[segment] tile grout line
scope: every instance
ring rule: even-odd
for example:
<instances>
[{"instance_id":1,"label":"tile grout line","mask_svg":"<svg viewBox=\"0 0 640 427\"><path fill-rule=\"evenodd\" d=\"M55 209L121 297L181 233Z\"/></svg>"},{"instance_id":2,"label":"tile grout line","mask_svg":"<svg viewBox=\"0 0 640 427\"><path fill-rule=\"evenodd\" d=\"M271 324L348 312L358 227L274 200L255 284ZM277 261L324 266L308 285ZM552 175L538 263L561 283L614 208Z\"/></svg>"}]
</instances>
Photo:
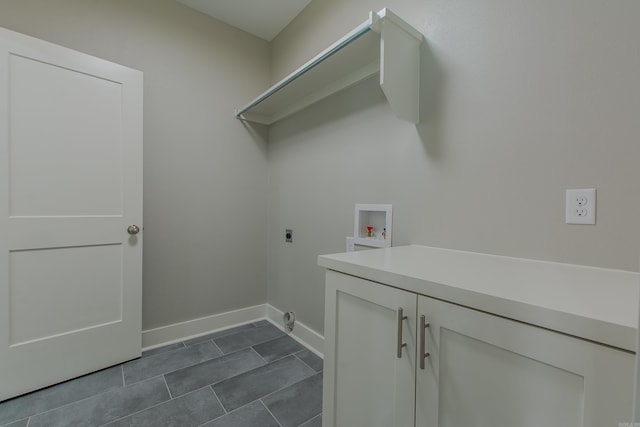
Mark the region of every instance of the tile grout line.
<instances>
[{"instance_id":1,"label":"tile grout line","mask_svg":"<svg viewBox=\"0 0 640 427\"><path fill-rule=\"evenodd\" d=\"M256 344L252 345L251 347L265 362L270 363L283 359L289 356L295 356L299 360L305 365L309 367L315 371L316 370L296 355L304 351L310 351L308 348L301 344L300 345L302 348L298 350L294 350L279 357L273 360L268 361L257 352L254 347L283 337L278 337L271 340ZM283 335L286 336L288 335Z\"/></svg>"},{"instance_id":2,"label":"tile grout line","mask_svg":"<svg viewBox=\"0 0 640 427\"><path fill-rule=\"evenodd\" d=\"M18 419L11 420L4 424L0 425L0 427L7 427L11 425L20 421L24 421L26 418L27 422L27 425L24 426L27 427L30 419L30 416L25 416L25 417Z\"/></svg>"},{"instance_id":3,"label":"tile grout line","mask_svg":"<svg viewBox=\"0 0 640 427\"><path fill-rule=\"evenodd\" d=\"M314 372L310 375L304 377L298 381L288 385L284 386L265 395L257 398L249 402L247 402L241 406L229 412L235 412L241 408L257 401L260 401L266 409L266 404L261 400L263 399L285 389L301 382L321 373L322 372L315 372L312 367L308 367ZM266 364L249 370L237 375L232 376L209 385L209 387L213 390L215 395L214 386L222 382L235 377L243 374L263 367L269 364L271 362L266 362ZM284 357L294 356L293 352ZM226 409L222 403L220 402L223 407L226 412ZM270 414L275 417L267 408ZM250 348L255 352L255 351L251 346ZM260 355L256 351L256 354Z\"/></svg>"},{"instance_id":4,"label":"tile grout line","mask_svg":"<svg viewBox=\"0 0 640 427\"><path fill-rule=\"evenodd\" d=\"M257 352L253 346L249 347L259 358L265 362L265 364L269 364L270 362L268 361Z\"/></svg>"},{"instance_id":5,"label":"tile grout line","mask_svg":"<svg viewBox=\"0 0 640 427\"><path fill-rule=\"evenodd\" d=\"M308 366L308 365L298 358L294 356L296 355L292 353L288 353L288 354L266 363L274 363L288 357L293 357L298 360L306 366ZM312 367L311 369L313 369Z\"/></svg>"},{"instance_id":6,"label":"tile grout line","mask_svg":"<svg viewBox=\"0 0 640 427\"><path fill-rule=\"evenodd\" d=\"M38 414L37 417L53 411L59 410L68 406L89 400L110 392L120 390L122 390L126 387L122 386L123 387L113 388L109 389L95 395L89 396L82 399L71 402L46 411ZM114 419L99 425L104 426L116 421L126 418L130 416L144 411L151 408L158 406L171 400L171 398L170 399L159 403L152 406L132 413L125 416ZM147 381L156 378L161 375L157 375L155 376L142 381ZM29 424L31 420L36 415L29 416ZM169 396L171 397L171 394L169 391Z\"/></svg>"},{"instance_id":7,"label":"tile grout line","mask_svg":"<svg viewBox=\"0 0 640 427\"><path fill-rule=\"evenodd\" d=\"M264 367L270 364L283 359L290 356L296 356L292 353L288 354L281 358L271 362L268 362L261 357L259 353L257 353L253 347L248 347L253 351L266 363L235 375L230 376L208 385L212 388L216 385L228 380ZM269 393L250 402L245 403L243 406L261 399L275 393L309 378L315 375L322 373L323 371L316 372L315 370L306 364L302 360L301 363L302 363L314 372L293 383L282 387ZM237 408L230 412L232 412L238 409Z\"/></svg>"},{"instance_id":8,"label":"tile grout line","mask_svg":"<svg viewBox=\"0 0 640 427\"><path fill-rule=\"evenodd\" d=\"M251 368L247 370L218 380L210 384L200 387L202 388L207 387L211 387L213 391L213 386L214 386L228 380L247 373L266 366L272 363L266 361L251 347L243 347L242 349L226 354L216 357L219 358L231 355L235 353L248 350L253 351L264 363L260 365ZM170 374L177 371L195 366L199 364L208 362L217 359L215 358L202 362L172 371L162 375ZM176 398L192 392L195 390L191 390L188 392L176 397ZM149 378L150 379L160 375L156 375L156 376ZM291 356L294 354L290 354L287 356ZM144 381L148 380L146 378Z\"/></svg>"},{"instance_id":9,"label":"tile grout line","mask_svg":"<svg viewBox=\"0 0 640 427\"><path fill-rule=\"evenodd\" d=\"M302 363L306 366L310 368L315 371L315 369L305 362L300 357L299 358L295 352L293 355L293 356Z\"/></svg>"},{"instance_id":10,"label":"tile grout line","mask_svg":"<svg viewBox=\"0 0 640 427\"><path fill-rule=\"evenodd\" d=\"M180 367L165 373L155 375L132 382L130 385L136 384L140 382L145 381L149 379L157 377L157 376L170 374L178 371L184 369L188 368L217 359L227 355L223 353L222 354L212 357ZM195 346L187 346L183 349L177 349L172 351L182 351L194 347ZM198 345L202 344L207 342L206 342L195 344ZM154 357L158 355L148 356L149 357ZM231 355L236 352L232 352ZM166 354L165 352L160 354Z\"/></svg>"},{"instance_id":11,"label":"tile grout line","mask_svg":"<svg viewBox=\"0 0 640 427\"><path fill-rule=\"evenodd\" d=\"M322 415L322 410L320 413L316 415L305 421L298 426L299 427L303 425L321 417Z\"/></svg>"},{"instance_id":12,"label":"tile grout line","mask_svg":"<svg viewBox=\"0 0 640 427\"><path fill-rule=\"evenodd\" d=\"M211 339L211 341L215 347L219 350L222 355L224 355L224 352L222 350L217 344L214 339Z\"/></svg>"},{"instance_id":13,"label":"tile grout line","mask_svg":"<svg viewBox=\"0 0 640 427\"><path fill-rule=\"evenodd\" d=\"M211 420L209 420L199 425L198 427L201 427L207 424L212 422L223 418L230 414L231 414L237 411L254 402L256 401L254 401L233 410L234 411L227 412L226 408L224 406L213 389L212 385L207 386L211 389L218 400L225 413Z\"/></svg>"},{"instance_id":14,"label":"tile grout line","mask_svg":"<svg viewBox=\"0 0 640 427\"><path fill-rule=\"evenodd\" d=\"M252 327L247 327L231 333L227 334L222 334L225 332L224 330L212 333L206 333L200 337L196 337L186 341L182 341L184 347L188 348L194 345L209 341L213 341L217 339L223 338L242 333L248 330L252 330L258 327L251 323L245 324L237 326L240 327L248 325L252 325ZM208 336L212 336L208 339L204 339L201 341L196 341L189 344L188 342L193 340L197 340ZM216 334L220 334L219 336L215 336Z\"/></svg>"},{"instance_id":15,"label":"tile grout line","mask_svg":"<svg viewBox=\"0 0 640 427\"><path fill-rule=\"evenodd\" d=\"M167 383L166 378L164 374L162 374L162 377L166 388L168 392L170 399L168 400L173 400L173 397L169 387Z\"/></svg>"},{"instance_id":16,"label":"tile grout line","mask_svg":"<svg viewBox=\"0 0 640 427\"><path fill-rule=\"evenodd\" d=\"M247 373L266 366L270 363L266 362L265 363L265 364L257 366L245 371L230 376L223 379L221 379L213 383L209 384L209 387L213 387L223 382Z\"/></svg>"},{"instance_id":17,"label":"tile grout line","mask_svg":"<svg viewBox=\"0 0 640 427\"><path fill-rule=\"evenodd\" d=\"M266 343L282 337L287 335L283 333L281 335L267 339L263 341L261 341L251 344L246 347L241 348L241 349L237 349L228 353L229 355L230 354L245 348L249 347L253 348L253 346L254 346ZM223 353L226 354L227 354L227 353Z\"/></svg>"},{"instance_id":18,"label":"tile grout line","mask_svg":"<svg viewBox=\"0 0 640 427\"><path fill-rule=\"evenodd\" d=\"M221 416L223 416L229 413L219 398L212 385L208 385L209 389L211 390L214 395L214 396L223 409L224 410L224 414Z\"/></svg>"},{"instance_id":19,"label":"tile grout line","mask_svg":"<svg viewBox=\"0 0 640 427\"><path fill-rule=\"evenodd\" d=\"M270 362L266 360L252 347L248 347L241 350L249 349L255 353L264 363L263 365L257 366L248 370L217 381L209 385L212 387L220 383L228 380L248 373L264 367L271 364L293 355L294 354L289 354L279 359ZM312 375L305 377L306 379ZM251 403L250 401L246 404ZM255 400L262 399L259 398ZM282 387L285 388L287 387ZM253 402L256 400L252 401Z\"/></svg>"},{"instance_id":20,"label":"tile grout line","mask_svg":"<svg viewBox=\"0 0 640 427\"><path fill-rule=\"evenodd\" d=\"M69 402L63 404L52 408L46 409L40 412L30 414L25 416L21 418L10 421L6 424L1 425L3 426L7 426L13 423L27 419L27 427L34 417L38 417L42 415L76 403L84 401L103 394L116 389L125 387L123 385L119 387L114 387L105 389L98 393L94 394ZM33 392L34 393L53 387L66 383L74 381L78 379L104 370L113 368L116 366L121 366L124 364L120 364L91 373L53 385ZM32 393L28 393L21 396L16 397L15 399L20 399ZM0 402L0 407L1 407L4 402ZM123 380L124 383L124 377Z\"/></svg>"},{"instance_id":21,"label":"tile grout line","mask_svg":"<svg viewBox=\"0 0 640 427\"><path fill-rule=\"evenodd\" d=\"M216 385L228 380L255 370L266 366L270 364L283 359L290 356L294 356L295 358L295 353L290 353L276 360L270 362L265 360L252 346L248 346L250 347L245 347L239 350L220 356L219 357L227 356L244 350L250 350L256 354L264 363L264 364L252 368L246 371L233 375L226 377L208 385L210 387L215 391L213 388ZM298 358L296 357L301 363L306 366L314 372L312 374L305 377L300 380L301 381L319 373L323 371L317 372L311 367ZM183 368L179 369L162 375L166 375L170 373L175 372ZM282 387L281 389L275 390L278 391L283 389L287 387ZM186 368L197 365L198 364L191 365ZM208 361L216 359L209 359ZM206 361L199 363L205 363ZM251 403L250 401L246 404ZM298 382L297 380L294 384ZM226 412L226 407L225 410Z\"/></svg>"},{"instance_id":22,"label":"tile grout line","mask_svg":"<svg viewBox=\"0 0 640 427\"><path fill-rule=\"evenodd\" d=\"M258 399L258 400L267 411L272 417L280 427L282 427L282 425L279 420L270 410L267 406L262 400L262 398Z\"/></svg>"},{"instance_id":23,"label":"tile grout line","mask_svg":"<svg viewBox=\"0 0 640 427\"><path fill-rule=\"evenodd\" d=\"M199 388L210 387L213 389L213 386L230 379L254 370L265 366L270 364L262 359L264 362L264 364L251 368L249 370L241 372L219 380L213 383L201 387ZM190 368L199 364L208 362L217 359L210 359L199 363L175 370L163 375L172 374L170 373L176 372L182 369ZM220 357L224 357L241 351L250 350L254 350L250 347L246 347L237 351L219 356ZM195 390L192 390L176 397L180 397L186 394L190 393Z\"/></svg>"},{"instance_id":24,"label":"tile grout line","mask_svg":"<svg viewBox=\"0 0 640 427\"><path fill-rule=\"evenodd\" d=\"M313 370L317 373L322 373L324 369L324 364L322 369L318 371L316 371L316 369L311 366L298 356L297 355L303 351L299 351L301 352L293 353L291 354L294 356L304 364Z\"/></svg>"},{"instance_id":25,"label":"tile grout line","mask_svg":"<svg viewBox=\"0 0 640 427\"><path fill-rule=\"evenodd\" d=\"M98 427L106 426L106 425L122 420L126 419L133 416L134 415L156 407L171 401L171 394L169 390L167 389L170 399L164 401L143 409L139 410L118 418L108 421L105 423L99 425ZM156 378L159 376L155 376L151 378ZM166 386L166 381L165 384Z\"/></svg>"},{"instance_id":26,"label":"tile grout line","mask_svg":"<svg viewBox=\"0 0 640 427\"><path fill-rule=\"evenodd\" d=\"M295 382L291 384L284 386L265 395L255 400L261 400L281 391L293 386L314 376L319 374L321 374L314 371L314 373L310 375L306 376L298 381ZM251 403L250 401L246 404Z\"/></svg>"},{"instance_id":27,"label":"tile grout line","mask_svg":"<svg viewBox=\"0 0 640 427\"><path fill-rule=\"evenodd\" d=\"M98 393L88 395L56 406L32 413L18 419L9 420L9 424L2 424L7 426L14 423L22 421L26 421L26 425L30 424L34 417L39 417L47 413L50 413L54 411L60 410L71 405L77 404L93 398L97 398L99 396L114 390L123 389L126 385L123 368L124 364L122 363L117 365L121 372L121 384L119 385L102 390Z\"/></svg>"},{"instance_id":28,"label":"tile grout line","mask_svg":"<svg viewBox=\"0 0 640 427\"><path fill-rule=\"evenodd\" d=\"M210 384L209 386L205 386L207 387L211 390L214 396L222 408L223 408L224 414L218 416L212 419L208 420L203 423L200 424L196 427L201 427L206 425L212 422L222 418L229 414L224 406L213 389L213 388ZM205 387L201 388L204 389Z\"/></svg>"},{"instance_id":29,"label":"tile grout line","mask_svg":"<svg viewBox=\"0 0 640 427\"><path fill-rule=\"evenodd\" d=\"M14 422L24 420L22 419L28 418L28 425L34 417L39 417L43 415L78 403L83 402L88 400L115 390L122 389L124 388L124 384L123 386L110 388L106 389L99 393L84 397L80 399L69 402L53 408L48 409L44 411L30 415L27 417L12 421L10 424Z\"/></svg>"},{"instance_id":30,"label":"tile grout line","mask_svg":"<svg viewBox=\"0 0 640 427\"><path fill-rule=\"evenodd\" d=\"M170 398L171 399L160 402L148 407L131 413L119 418L111 420L103 424L100 424L98 427L106 426L112 423L126 419L138 414L155 408L172 401L174 399ZM207 387L202 387L197 389L178 397L179 398L188 394L189 394L203 389ZM171 394L169 391L169 395L171 398Z\"/></svg>"},{"instance_id":31,"label":"tile grout line","mask_svg":"<svg viewBox=\"0 0 640 427\"><path fill-rule=\"evenodd\" d=\"M153 348L149 350L143 351L142 352L141 356L138 360L156 356L174 351L181 350L185 349L187 347L184 341L178 341L169 344L161 345L158 347ZM177 346L174 348L169 348L165 349L165 347L170 347L173 346ZM148 353L153 352L153 355ZM180 344L180 346L177 345Z\"/></svg>"}]
</instances>

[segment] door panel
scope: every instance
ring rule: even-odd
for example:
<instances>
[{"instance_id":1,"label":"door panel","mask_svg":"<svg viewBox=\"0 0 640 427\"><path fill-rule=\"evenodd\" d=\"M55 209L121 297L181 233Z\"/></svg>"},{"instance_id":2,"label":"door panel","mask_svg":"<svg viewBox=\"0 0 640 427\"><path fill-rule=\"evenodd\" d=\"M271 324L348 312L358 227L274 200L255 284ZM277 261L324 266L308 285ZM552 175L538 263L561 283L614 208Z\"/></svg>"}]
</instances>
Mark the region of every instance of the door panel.
<instances>
[{"instance_id":1,"label":"door panel","mask_svg":"<svg viewBox=\"0 0 640 427\"><path fill-rule=\"evenodd\" d=\"M524 427L595 427L620 424L631 417L632 384L633 354L541 328L425 297L418 297L418 313L425 315L429 325L425 334L426 349L429 353L424 370L418 369L416 385L416 427L457 427L467 425L479 427L510 427L516 425Z\"/></svg>"},{"instance_id":2,"label":"door panel","mask_svg":"<svg viewBox=\"0 0 640 427\"><path fill-rule=\"evenodd\" d=\"M142 228L142 74L135 70L0 28L0 379L0 400L113 365L139 356L141 348L141 323L142 237L127 234L127 225L136 224Z\"/></svg>"},{"instance_id":3,"label":"door panel","mask_svg":"<svg viewBox=\"0 0 640 427\"><path fill-rule=\"evenodd\" d=\"M444 427L465 425L488 426L501 426L526 425L579 427L583 425L581 414L583 410L584 377L447 329L442 328L440 332L440 380L439 403L441 414L438 425Z\"/></svg>"},{"instance_id":4,"label":"door panel","mask_svg":"<svg viewBox=\"0 0 640 427\"><path fill-rule=\"evenodd\" d=\"M72 332L86 328L94 328L109 323L122 321L122 245L102 245L98 246L58 248L10 252L10 269L9 292L11 297L10 306L10 346L25 345L30 341ZM80 263L81 269L76 268Z\"/></svg>"},{"instance_id":5,"label":"door panel","mask_svg":"<svg viewBox=\"0 0 640 427\"><path fill-rule=\"evenodd\" d=\"M414 422L416 295L372 282L333 272L328 270L326 283L325 346L324 402L323 425L335 427L412 427ZM406 319L402 321L402 342L407 344L401 351L401 358L397 358L398 328L397 314L399 307L403 309Z\"/></svg>"},{"instance_id":6,"label":"door panel","mask_svg":"<svg viewBox=\"0 0 640 427\"><path fill-rule=\"evenodd\" d=\"M9 55L9 112L10 212L11 217L34 216L122 215L122 107L122 84L106 79L16 55Z\"/></svg>"}]
</instances>

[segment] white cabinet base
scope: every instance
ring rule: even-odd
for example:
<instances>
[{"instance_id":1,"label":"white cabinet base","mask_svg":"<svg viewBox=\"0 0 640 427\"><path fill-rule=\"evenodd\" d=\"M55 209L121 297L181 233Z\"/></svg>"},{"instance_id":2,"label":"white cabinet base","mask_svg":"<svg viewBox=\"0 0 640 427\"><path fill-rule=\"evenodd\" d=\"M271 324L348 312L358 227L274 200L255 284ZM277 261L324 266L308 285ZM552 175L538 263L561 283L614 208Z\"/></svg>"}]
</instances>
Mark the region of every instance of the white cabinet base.
<instances>
[{"instance_id":1,"label":"white cabinet base","mask_svg":"<svg viewBox=\"0 0 640 427\"><path fill-rule=\"evenodd\" d=\"M328 270L326 274L324 402L323 427L514 427L592 427L617 426L628 422L632 416L634 354L590 341L356 277ZM420 368L421 345L423 337L426 353L424 370ZM422 336L418 325L421 314L429 325ZM407 318L401 321L401 333L398 327L398 308ZM398 341L405 345L397 358Z\"/></svg>"},{"instance_id":2,"label":"white cabinet base","mask_svg":"<svg viewBox=\"0 0 640 427\"><path fill-rule=\"evenodd\" d=\"M327 277L325 332L325 349L323 411L323 426L362 427L413 427L414 411L416 295L411 293L329 271ZM402 308L407 319L403 321L403 340L407 345L401 349L401 358L397 357L397 308Z\"/></svg>"},{"instance_id":3,"label":"white cabinet base","mask_svg":"<svg viewBox=\"0 0 640 427\"><path fill-rule=\"evenodd\" d=\"M631 412L633 381L632 377L634 356L629 353L551 331L425 297L419 297L419 314L425 314L430 324L426 337L426 346L432 355L427 360L426 367L417 374L416 426L457 427L461 426L586 427L615 426L630 419Z\"/></svg>"}]
</instances>

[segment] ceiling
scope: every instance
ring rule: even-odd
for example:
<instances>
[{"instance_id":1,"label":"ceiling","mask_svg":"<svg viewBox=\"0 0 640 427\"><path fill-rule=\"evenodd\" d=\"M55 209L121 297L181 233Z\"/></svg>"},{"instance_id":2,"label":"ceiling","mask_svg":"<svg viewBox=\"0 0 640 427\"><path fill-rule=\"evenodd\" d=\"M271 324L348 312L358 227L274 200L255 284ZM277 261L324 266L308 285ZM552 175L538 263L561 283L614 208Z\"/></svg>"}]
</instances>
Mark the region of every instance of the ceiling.
<instances>
[{"instance_id":1,"label":"ceiling","mask_svg":"<svg viewBox=\"0 0 640 427\"><path fill-rule=\"evenodd\" d=\"M265 40L270 41L285 27L309 4L312 0L176 0L179 2Z\"/></svg>"}]
</instances>

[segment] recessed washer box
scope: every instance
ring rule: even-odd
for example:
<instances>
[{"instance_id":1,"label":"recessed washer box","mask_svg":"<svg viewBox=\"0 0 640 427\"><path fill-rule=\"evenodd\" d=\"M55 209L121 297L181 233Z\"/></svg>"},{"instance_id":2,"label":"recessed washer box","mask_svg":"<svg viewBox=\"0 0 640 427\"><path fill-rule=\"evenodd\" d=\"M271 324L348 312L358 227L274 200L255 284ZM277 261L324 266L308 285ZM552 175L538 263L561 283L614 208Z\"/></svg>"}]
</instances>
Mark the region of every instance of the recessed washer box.
<instances>
[{"instance_id":1,"label":"recessed washer box","mask_svg":"<svg viewBox=\"0 0 640 427\"><path fill-rule=\"evenodd\" d=\"M354 231L354 244L358 245L374 247L391 247L392 241L392 204L355 204ZM371 236L368 235L367 227L373 227L371 230Z\"/></svg>"}]
</instances>

